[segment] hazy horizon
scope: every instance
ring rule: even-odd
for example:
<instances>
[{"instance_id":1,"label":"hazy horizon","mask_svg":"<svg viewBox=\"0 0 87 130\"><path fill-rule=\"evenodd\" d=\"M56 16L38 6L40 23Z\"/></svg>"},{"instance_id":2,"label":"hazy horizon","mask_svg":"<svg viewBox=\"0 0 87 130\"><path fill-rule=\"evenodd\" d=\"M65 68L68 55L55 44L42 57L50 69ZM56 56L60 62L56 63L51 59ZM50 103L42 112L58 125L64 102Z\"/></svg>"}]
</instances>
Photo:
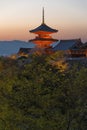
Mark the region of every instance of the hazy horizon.
<instances>
[{"instance_id":1,"label":"hazy horizon","mask_svg":"<svg viewBox=\"0 0 87 130\"><path fill-rule=\"evenodd\" d=\"M74 39L81 38L83 42L86 42L87 40L87 16L87 0L60 0L62 1L56 0L21 0L2 0L4 1L0 1L0 15L1 19L0 24L0 41L18 40L27 41L35 36L34 34L30 34L29 31L29 30L33 29L41 24L42 18L42 8L44 5L45 9L45 23L49 26L55 29L57 29L60 31L52 36L58 39Z\"/></svg>"}]
</instances>

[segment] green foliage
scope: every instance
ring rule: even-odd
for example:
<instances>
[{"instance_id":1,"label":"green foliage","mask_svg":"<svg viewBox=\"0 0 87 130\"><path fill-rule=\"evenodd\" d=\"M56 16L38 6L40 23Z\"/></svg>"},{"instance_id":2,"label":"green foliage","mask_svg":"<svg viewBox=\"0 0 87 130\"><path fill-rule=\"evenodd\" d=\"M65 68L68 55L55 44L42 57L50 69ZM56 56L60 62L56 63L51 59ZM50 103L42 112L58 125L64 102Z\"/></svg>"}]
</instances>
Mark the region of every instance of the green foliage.
<instances>
[{"instance_id":1,"label":"green foliage","mask_svg":"<svg viewBox=\"0 0 87 130\"><path fill-rule=\"evenodd\" d=\"M65 72L61 72L59 68L54 66L50 64L50 59L51 57L44 55L33 55L28 59L32 61L28 64L23 64L20 68L18 61L16 61L8 59L1 58L0 61L0 130L87 130L87 75L87 68L83 67L79 68L78 70L78 66L74 66L74 65ZM52 59L56 59L56 56L51 56L55 58Z\"/></svg>"}]
</instances>

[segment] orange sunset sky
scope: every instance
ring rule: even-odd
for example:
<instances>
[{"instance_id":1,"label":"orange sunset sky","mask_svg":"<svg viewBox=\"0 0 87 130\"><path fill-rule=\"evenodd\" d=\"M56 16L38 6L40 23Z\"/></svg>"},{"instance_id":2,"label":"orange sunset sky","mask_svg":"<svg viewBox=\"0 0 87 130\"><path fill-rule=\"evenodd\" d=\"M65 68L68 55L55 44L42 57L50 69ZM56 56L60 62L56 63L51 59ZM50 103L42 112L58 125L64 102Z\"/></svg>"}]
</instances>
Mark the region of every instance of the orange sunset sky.
<instances>
[{"instance_id":1,"label":"orange sunset sky","mask_svg":"<svg viewBox=\"0 0 87 130\"><path fill-rule=\"evenodd\" d=\"M87 0L0 0L0 40L24 40L26 41L34 37L34 34L30 34L29 31L29 30L33 29L41 24L42 18L42 8L44 5L45 9L45 23L51 27L55 29L57 29L60 31L56 34L53 34L53 38L54 37L58 39L66 39L81 38L83 42L86 42L87 40Z\"/></svg>"}]
</instances>

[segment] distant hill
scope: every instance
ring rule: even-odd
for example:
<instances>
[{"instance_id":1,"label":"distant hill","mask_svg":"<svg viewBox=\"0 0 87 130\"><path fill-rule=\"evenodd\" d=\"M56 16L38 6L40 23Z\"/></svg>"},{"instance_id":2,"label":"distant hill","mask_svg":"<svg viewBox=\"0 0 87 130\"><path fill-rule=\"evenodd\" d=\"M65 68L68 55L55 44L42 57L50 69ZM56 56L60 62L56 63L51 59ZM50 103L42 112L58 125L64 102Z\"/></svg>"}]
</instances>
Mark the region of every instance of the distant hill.
<instances>
[{"instance_id":1,"label":"distant hill","mask_svg":"<svg viewBox=\"0 0 87 130\"><path fill-rule=\"evenodd\" d=\"M20 48L33 48L35 45L32 43L31 43L24 41L16 40L12 40L14 41L0 41L0 56L6 56L17 53L18 52Z\"/></svg>"},{"instance_id":2,"label":"distant hill","mask_svg":"<svg viewBox=\"0 0 87 130\"><path fill-rule=\"evenodd\" d=\"M22 41L18 40L14 40L12 41L0 41L0 56L8 56L14 54L16 54L19 50L21 48L34 48L35 46L36 45L30 42ZM58 42L54 42L56 43L50 45L55 46L57 43L58 45Z\"/></svg>"}]
</instances>

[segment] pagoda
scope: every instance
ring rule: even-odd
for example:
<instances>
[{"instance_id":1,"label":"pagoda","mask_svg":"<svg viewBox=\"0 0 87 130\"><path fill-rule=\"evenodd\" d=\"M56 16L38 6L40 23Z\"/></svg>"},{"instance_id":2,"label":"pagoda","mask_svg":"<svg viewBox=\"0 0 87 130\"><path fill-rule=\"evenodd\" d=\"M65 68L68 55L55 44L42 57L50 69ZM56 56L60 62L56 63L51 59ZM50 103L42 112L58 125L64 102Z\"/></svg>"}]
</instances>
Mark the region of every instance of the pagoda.
<instances>
[{"instance_id":1,"label":"pagoda","mask_svg":"<svg viewBox=\"0 0 87 130\"><path fill-rule=\"evenodd\" d=\"M50 34L58 32L58 30L54 29L53 29L45 24L44 13L44 9L43 7L42 14L42 22L40 26L32 30L30 30L30 34L31 33L37 34L36 35L35 39L32 39L28 41L31 42L35 43L38 48L48 48L52 46L50 45L54 42L59 41L57 39L53 39Z\"/></svg>"}]
</instances>

